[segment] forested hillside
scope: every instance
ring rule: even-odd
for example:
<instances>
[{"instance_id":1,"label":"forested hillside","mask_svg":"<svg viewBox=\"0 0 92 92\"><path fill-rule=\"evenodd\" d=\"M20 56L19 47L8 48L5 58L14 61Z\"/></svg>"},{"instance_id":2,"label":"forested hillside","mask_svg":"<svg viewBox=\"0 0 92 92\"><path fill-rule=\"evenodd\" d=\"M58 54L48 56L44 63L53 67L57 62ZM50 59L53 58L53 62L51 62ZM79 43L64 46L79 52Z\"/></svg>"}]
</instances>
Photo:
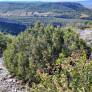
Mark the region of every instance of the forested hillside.
<instances>
[{"instance_id":1,"label":"forested hillside","mask_svg":"<svg viewBox=\"0 0 92 92\"><path fill-rule=\"evenodd\" d=\"M88 17L92 16L91 10L86 8L82 5L78 3L67 2L63 2L49 3L38 2L32 3L34 2L25 3L21 2L19 3L15 2L17 3L13 2L15 3L11 2L4 2L0 3L0 8L1 6L0 11L0 16L4 16L2 17L7 16L59 16L63 17L66 16L66 18L80 18L82 14L88 15Z\"/></svg>"},{"instance_id":2,"label":"forested hillside","mask_svg":"<svg viewBox=\"0 0 92 92\"><path fill-rule=\"evenodd\" d=\"M54 25L55 27L60 26L60 27L62 26L66 26L67 24L71 25L69 24L75 24L76 26L76 23L85 23L87 21L91 21L92 19L92 10L85 7L81 4L80 3L66 2L53 2L51 3L47 2L49 3L43 2L19 2L21 3L17 2L0 2L0 31L2 32L9 33L15 35L19 34L21 31L25 31L26 28L32 27L35 23L36 21L40 21L45 24L45 25L50 24Z\"/></svg>"},{"instance_id":3,"label":"forested hillside","mask_svg":"<svg viewBox=\"0 0 92 92\"><path fill-rule=\"evenodd\" d=\"M15 23L10 23L4 22L0 22L0 32L2 32L8 34L17 35L22 32L25 31L26 27L27 29L26 25Z\"/></svg>"}]
</instances>

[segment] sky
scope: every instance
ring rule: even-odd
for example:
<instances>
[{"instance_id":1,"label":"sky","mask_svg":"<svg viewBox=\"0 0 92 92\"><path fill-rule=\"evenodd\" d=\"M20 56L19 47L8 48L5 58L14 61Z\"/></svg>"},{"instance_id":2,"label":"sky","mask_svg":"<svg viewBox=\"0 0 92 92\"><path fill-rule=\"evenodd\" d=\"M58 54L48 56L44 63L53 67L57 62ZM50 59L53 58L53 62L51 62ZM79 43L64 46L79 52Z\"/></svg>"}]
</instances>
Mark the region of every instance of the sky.
<instances>
[{"instance_id":1,"label":"sky","mask_svg":"<svg viewBox=\"0 0 92 92\"><path fill-rule=\"evenodd\" d=\"M37 1L48 2L46 1L51 2L71 2L84 1L92 1L90 0L0 0L1 1Z\"/></svg>"}]
</instances>

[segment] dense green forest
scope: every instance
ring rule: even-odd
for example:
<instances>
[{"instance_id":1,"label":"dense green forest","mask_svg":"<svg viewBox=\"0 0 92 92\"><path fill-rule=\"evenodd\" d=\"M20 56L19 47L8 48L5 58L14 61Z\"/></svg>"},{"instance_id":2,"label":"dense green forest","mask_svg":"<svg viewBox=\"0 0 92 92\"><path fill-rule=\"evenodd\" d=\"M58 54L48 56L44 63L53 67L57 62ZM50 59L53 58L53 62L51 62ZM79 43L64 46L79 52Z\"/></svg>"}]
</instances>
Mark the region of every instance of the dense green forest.
<instances>
[{"instance_id":1,"label":"dense green forest","mask_svg":"<svg viewBox=\"0 0 92 92\"><path fill-rule=\"evenodd\" d=\"M8 33L14 35L18 35L19 33L24 31L27 27L27 26L20 23L10 23L6 22L2 21L4 22L0 22L0 32L6 33L7 34Z\"/></svg>"},{"instance_id":2,"label":"dense green forest","mask_svg":"<svg viewBox=\"0 0 92 92\"><path fill-rule=\"evenodd\" d=\"M19 36L13 37L16 39L13 39L12 35L11 38L8 34L7 37L11 39L5 46L4 57L4 63L10 73L15 76L19 79L26 83L28 86L28 92L74 92L91 92L92 90L92 71L91 52L92 50L90 46L89 46L80 38L78 33L76 33L76 29L71 27L55 27L51 25L45 26L39 22L35 24L35 26L18 35ZM1 41L6 42L4 41L6 40L3 41L3 38L1 38Z\"/></svg>"}]
</instances>

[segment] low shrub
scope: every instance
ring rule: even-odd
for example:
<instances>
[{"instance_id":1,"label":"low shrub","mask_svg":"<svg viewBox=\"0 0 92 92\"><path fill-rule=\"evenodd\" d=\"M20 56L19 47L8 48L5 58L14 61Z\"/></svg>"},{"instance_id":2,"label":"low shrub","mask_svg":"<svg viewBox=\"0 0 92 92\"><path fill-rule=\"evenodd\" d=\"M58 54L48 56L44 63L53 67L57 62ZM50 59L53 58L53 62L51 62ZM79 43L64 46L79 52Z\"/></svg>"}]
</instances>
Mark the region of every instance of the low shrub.
<instances>
[{"instance_id":1,"label":"low shrub","mask_svg":"<svg viewBox=\"0 0 92 92\"><path fill-rule=\"evenodd\" d=\"M87 46L83 40L80 39L78 34L74 31L74 29L71 29L71 28L56 28L52 26L47 26L47 27L45 27L42 24L39 23L34 26L34 27L24 32L24 33L22 33L14 39L11 44L8 44L8 46L7 49L5 50L5 52L4 52L4 62L8 70L9 70L10 73L17 76L19 79L22 79L24 81L28 82L32 84L34 82L34 83L41 83L41 85L43 85L43 88L42 89L46 89L46 90L54 90L55 89L56 91L55 92L58 92L59 88L58 88L58 85L60 86L61 85L56 82L56 84L55 83L53 83L54 82L54 74L56 79L56 81L60 82L60 81L66 81L66 84L63 85L63 83L61 83L62 84L61 86L63 86L67 84L67 88L72 87L72 88L77 89L78 88L78 85L79 84L78 81L81 81L82 82L82 80L81 80L82 77L85 77L85 78L83 78L83 82L84 82L85 79L86 77L90 77L91 75L89 76L87 75L87 73L89 70L87 70L88 67L85 65L86 68L85 68L86 69L85 72L83 72L84 70L83 67L80 67L81 64L80 65L78 64L78 66L76 65L76 62L70 62L70 60L68 60L69 59L69 57L75 57L75 56L71 56L73 52L80 51L80 52L78 52L79 54L78 55L81 56L80 58L80 60L77 60L77 61L80 61L80 63L82 63L82 65L84 65L84 63L83 62L85 61L84 59L82 61L81 58L82 58L82 55L80 55L82 53L83 50L85 52L85 57L86 59L89 58L91 52L91 48ZM43 80L45 82L41 83L42 82L42 79L40 75L42 75L42 74L47 74L49 78L47 80ZM71 75L73 77L73 81L71 81L71 86L70 83L68 83L68 81L66 81L66 78L67 78L68 74ZM80 88L82 88L83 83L80 85L81 87ZM64 75L65 78L63 79L63 77L62 76ZM77 85L77 88L76 88L76 86L74 87L74 85ZM64 67L62 66L62 67L59 66L64 65ZM73 66L69 67L70 65L73 65ZM73 71L69 71L73 69ZM80 79L78 81L75 80ZM37 91L37 92L41 92L41 91ZM79 71L79 69L82 69ZM82 77L81 77L81 74L82 74ZM83 74L86 74L85 76ZM56 76L59 76L59 77L56 77ZM60 81L57 80L60 79ZM67 63L69 63L68 65ZM74 67L76 65L76 67ZM81 74L79 74L81 72ZM49 77L50 75L51 77ZM87 80L88 82L90 82ZM62 88L60 87L60 89ZM91 72L89 73L90 74ZM38 88L38 86L37 87Z\"/></svg>"}]
</instances>

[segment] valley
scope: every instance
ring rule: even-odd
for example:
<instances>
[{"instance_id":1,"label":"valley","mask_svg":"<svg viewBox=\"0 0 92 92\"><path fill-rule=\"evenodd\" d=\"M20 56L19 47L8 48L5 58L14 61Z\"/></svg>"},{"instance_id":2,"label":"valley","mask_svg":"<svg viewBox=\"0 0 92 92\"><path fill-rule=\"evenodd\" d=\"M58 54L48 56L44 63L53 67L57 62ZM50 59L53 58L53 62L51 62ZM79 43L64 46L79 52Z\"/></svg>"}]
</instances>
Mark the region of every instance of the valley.
<instances>
[{"instance_id":1,"label":"valley","mask_svg":"<svg viewBox=\"0 0 92 92\"><path fill-rule=\"evenodd\" d=\"M85 23L87 21L91 21L92 19L92 10L85 7L81 4L80 3L68 2L62 2L58 3L60 2L53 3L47 2L49 3L39 2L31 2L27 3L26 1L26 3L20 2L21 3L15 2L0 2L0 31L5 33L9 33L15 35L16 35L22 32L23 31L24 31L28 28L32 27L37 21L39 21L46 25L49 24L56 26L66 26L68 23L70 25L75 24L76 26L76 23ZM4 25L4 26L1 25L5 24Z\"/></svg>"}]
</instances>

